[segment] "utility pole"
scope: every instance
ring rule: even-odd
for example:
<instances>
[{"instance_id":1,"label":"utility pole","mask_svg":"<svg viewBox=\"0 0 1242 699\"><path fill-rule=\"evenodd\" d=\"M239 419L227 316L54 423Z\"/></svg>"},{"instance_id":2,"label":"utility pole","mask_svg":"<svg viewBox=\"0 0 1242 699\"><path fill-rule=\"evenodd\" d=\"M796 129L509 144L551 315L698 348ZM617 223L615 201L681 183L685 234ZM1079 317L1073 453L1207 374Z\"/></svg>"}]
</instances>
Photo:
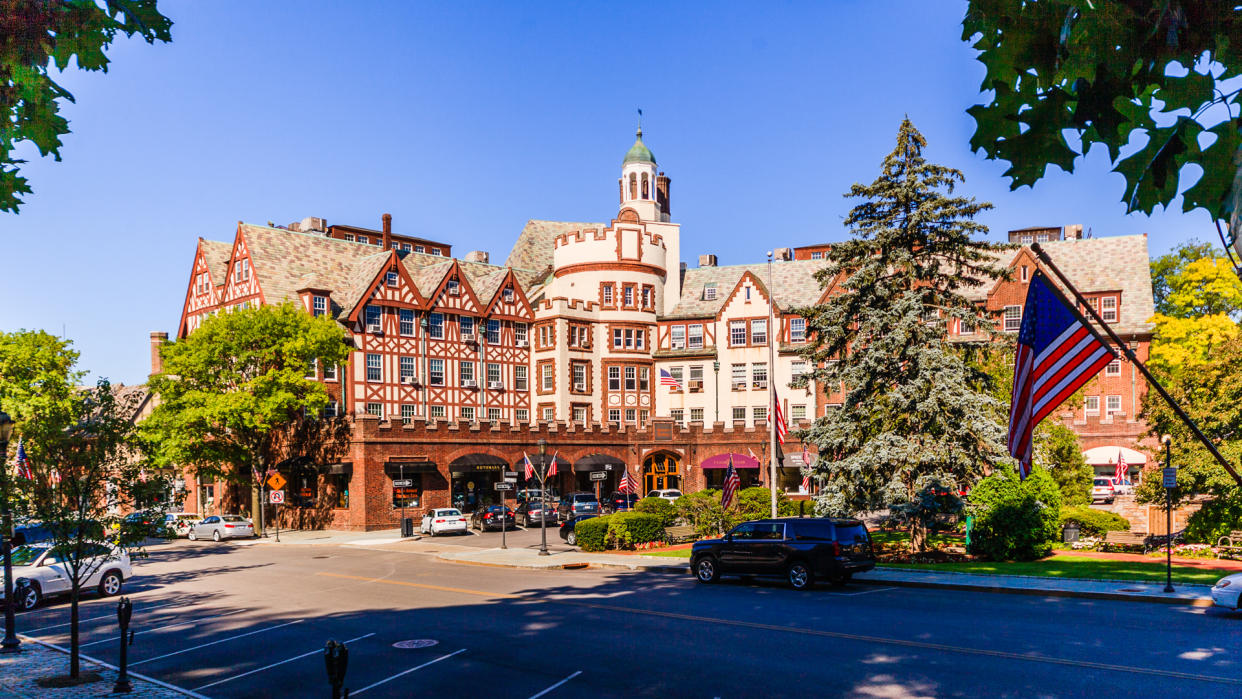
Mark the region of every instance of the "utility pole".
<instances>
[{"instance_id":1,"label":"utility pole","mask_svg":"<svg viewBox=\"0 0 1242 699\"><path fill-rule=\"evenodd\" d=\"M775 349L776 332L775 323L775 301L772 280L772 272L773 252L768 250L767 291L769 306L769 314L767 338L768 350L768 392L769 396L768 409L769 443L769 485L771 497L770 506L770 517L777 518L777 441L776 430Z\"/></svg>"}]
</instances>

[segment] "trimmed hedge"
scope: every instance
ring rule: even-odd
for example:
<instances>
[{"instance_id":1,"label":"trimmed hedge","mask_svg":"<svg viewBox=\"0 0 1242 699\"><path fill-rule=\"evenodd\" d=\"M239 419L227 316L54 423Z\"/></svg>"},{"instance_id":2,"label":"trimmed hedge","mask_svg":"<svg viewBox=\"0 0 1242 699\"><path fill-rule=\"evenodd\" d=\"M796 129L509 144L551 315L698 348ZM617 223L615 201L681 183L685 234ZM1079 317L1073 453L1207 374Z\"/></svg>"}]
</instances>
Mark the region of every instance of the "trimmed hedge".
<instances>
[{"instance_id":1,"label":"trimmed hedge","mask_svg":"<svg viewBox=\"0 0 1242 699\"><path fill-rule=\"evenodd\" d=\"M637 512L645 513L654 515L660 518L662 527L673 526L678 518L677 507L667 499L661 498L648 497L639 499L633 510Z\"/></svg>"},{"instance_id":2,"label":"trimmed hedge","mask_svg":"<svg viewBox=\"0 0 1242 699\"><path fill-rule=\"evenodd\" d=\"M1111 512L1091 509L1087 507L1063 507L1060 514L1060 523L1063 528L1068 522L1074 522L1078 524L1082 536L1089 536L1102 537L1109 531L1128 531L1130 527L1130 522L1121 516Z\"/></svg>"},{"instance_id":3,"label":"trimmed hedge","mask_svg":"<svg viewBox=\"0 0 1242 699\"><path fill-rule=\"evenodd\" d=\"M608 532L611 515L607 515L579 521L575 524L574 531L577 541L577 545L584 551L603 551L605 547L605 539Z\"/></svg>"},{"instance_id":4,"label":"trimmed hedge","mask_svg":"<svg viewBox=\"0 0 1242 699\"><path fill-rule=\"evenodd\" d=\"M995 561L1034 560L1047 556L1051 551L1053 542L1059 539L1060 531L1058 524L1061 507L1061 493L1058 485L1044 468L1036 466L1025 480L1020 481L1015 471L1002 469L983 479L970 493L971 508L976 514L969 552Z\"/></svg>"},{"instance_id":5,"label":"trimmed hedge","mask_svg":"<svg viewBox=\"0 0 1242 699\"><path fill-rule=\"evenodd\" d=\"M657 515L640 512L623 512L610 515L605 543L611 548L624 549L631 548L637 544L659 541L663 541L665 534L661 518Z\"/></svg>"},{"instance_id":6,"label":"trimmed hedge","mask_svg":"<svg viewBox=\"0 0 1242 699\"><path fill-rule=\"evenodd\" d=\"M725 512L721 507L722 492L717 489L707 489L679 497L675 504L677 511L684 520L695 528L700 537L717 535L728 531L742 522L770 517L771 492L765 487L750 487L739 491L735 503ZM793 516L798 514L799 506L781 493L777 493L778 516Z\"/></svg>"}]
</instances>

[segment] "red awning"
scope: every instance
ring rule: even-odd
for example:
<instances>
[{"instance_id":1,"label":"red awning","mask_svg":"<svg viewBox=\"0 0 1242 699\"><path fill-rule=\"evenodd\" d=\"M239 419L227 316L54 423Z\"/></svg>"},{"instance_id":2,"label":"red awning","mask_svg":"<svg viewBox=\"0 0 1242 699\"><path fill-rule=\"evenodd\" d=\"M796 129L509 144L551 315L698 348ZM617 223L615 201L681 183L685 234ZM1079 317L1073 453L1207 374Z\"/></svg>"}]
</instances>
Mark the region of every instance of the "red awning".
<instances>
[{"instance_id":1,"label":"red awning","mask_svg":"<svg viewBox=\"0 0 1242 699\"><path fill-rule=\"evenodd\" d=\"M734 468L747 468L758 469L760 466L758 459L748 455L734 453L732 454L722 454L709 457L700 463L700 467L704 469L724 469L728 467L730 455L732 457Z\"/></svg>"}]
</instances>

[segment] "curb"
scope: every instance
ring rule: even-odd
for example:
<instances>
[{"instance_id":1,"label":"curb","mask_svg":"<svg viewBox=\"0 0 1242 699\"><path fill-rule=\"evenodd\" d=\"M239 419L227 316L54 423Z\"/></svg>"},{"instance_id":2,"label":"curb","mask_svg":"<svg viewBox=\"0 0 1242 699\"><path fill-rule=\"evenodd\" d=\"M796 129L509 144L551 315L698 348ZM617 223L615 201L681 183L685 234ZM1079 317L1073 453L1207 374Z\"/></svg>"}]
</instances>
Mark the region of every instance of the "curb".
<instances>
[{"instance_id":1,"label":"curb","mask_svg":"<svg viewBox=\"0 0 1242 699\"><path fill-rule=\"evenodd\" d=\"M688 574L688 567L668 566L652 567L607 563L595 563L582 561L574 562L568 562L558 565L536 566L488 561L463 560L437 555L435 559L449 563L499 568L546 571L555 570L580 570L584 569L603 570L623 570L633 572L648 572L670 574Z\"/></svg>"},{"instance_id":2,"label":"curb","mask_svg":"<svg viewBox=\"0 0 1242 699\"><path fill-rule=\"evenodd\" d=\"M1185 598L1151 597L1119 593L1018 588L979 584L905 580L879 580L854 577L853 582L860 584L880 586L954 590L1050 597L1090 599L1204 607L1213 607L1212 599L1198 598L1189 599Z\"/></svg>"},{"instance_id":3,"label":"curb","mask_svg":"<svg viewBox=\"0 0 1242 699\"><path fill-rule=\"evenodd\" d=\"M129 676L184 695L196 699L210 699L206 696L185 688L179 687L132 670L126 670ZM19 633L18 636L25 642L32 642L68 655L70 654L70 649ZM104 667L110 670L119 672L119 667L85 654L79 651L80 660Z\"/></svg>"}]
</instances>

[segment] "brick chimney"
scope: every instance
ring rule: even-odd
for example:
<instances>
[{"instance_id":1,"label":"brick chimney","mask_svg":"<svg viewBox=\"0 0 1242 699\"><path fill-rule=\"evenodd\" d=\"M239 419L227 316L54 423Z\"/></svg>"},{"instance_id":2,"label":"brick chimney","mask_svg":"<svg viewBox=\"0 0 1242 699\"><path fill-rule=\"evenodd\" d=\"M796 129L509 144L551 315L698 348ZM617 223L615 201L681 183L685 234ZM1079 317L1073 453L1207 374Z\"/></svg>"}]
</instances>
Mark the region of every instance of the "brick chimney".
<instances>
[{"instance_id":1,"label":"brick chimney","mask_svg":"<svg viewBox=\"0 0 1242 699\"><path fill-rule=\"evenodd\" d=\"M150 375L152 376L162 372L163 368L162 358L160 352L161 348L168 340L168 332L154 331L150 333Z\"/></svg>"},{"instance_id":2,"label":"brick chimney","mask_svg":"<svg viewBox=\"0 0 1242 699\"><path fill-rule=\"evenodd\" d=\"M490 257L488 252L475 250L468 252L463 259L464 261L488 264Z\"/></svg>"},{"instance_id":3,"label":"brick chimney","mask_svg":"<svg viewBox=\"0 0 1242 699\"><path fill-rule=\"evenodd\" d=\"M699 267L713 267L717 266L717 256L714 254L703 254L699 256Z\"/></svg>"},{"instance_id":4,"label":"brick chimney","mask_svg":"<svg viewBox=\"0 0 1242 699\"><path fill-rule=\"evenodd\" d=\"M384 213L382 216L382 230L383 234L382 241L382 247L386 250L391 249L391 226L392 216L388 213Z\"/></svg>"}]
</instances>

